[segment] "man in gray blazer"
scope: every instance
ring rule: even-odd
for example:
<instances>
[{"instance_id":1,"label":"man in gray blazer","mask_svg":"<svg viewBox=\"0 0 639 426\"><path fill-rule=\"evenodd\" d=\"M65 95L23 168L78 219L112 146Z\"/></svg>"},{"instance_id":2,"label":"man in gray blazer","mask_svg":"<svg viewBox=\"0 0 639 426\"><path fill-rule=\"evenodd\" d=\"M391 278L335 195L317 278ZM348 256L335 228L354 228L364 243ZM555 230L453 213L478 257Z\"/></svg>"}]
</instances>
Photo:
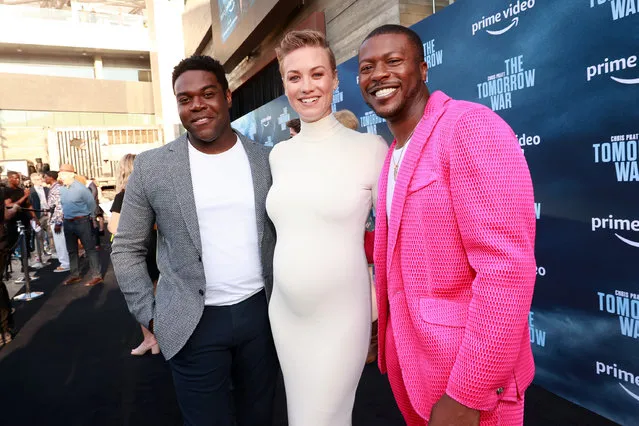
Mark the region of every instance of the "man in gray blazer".
<instances>
[{"instance_id":1,"label":"man in gray blazer","mask_svg":"<svg viewBox=\"0 0 639 426\"><path fill-rule=\"evenodd\" d=\"M180 118L188 133L165 146L139 154L127 185L117 233L113 244L112 259L117 279L130 310L137 320L155 334L161 350L170 365L178 401L186 425L254 426L270 425L278 364L268 318L267 301L272 291L272 262L276 231L265 212L265 199L272 181L269 166L267 149L234 132L230 125L231 95L222 65L208 56L193 56L182 61L174 69L173 82ZM158 227L157 262L160 272L156 295L145 262L148 244L154 224Z\"/></svg>"}]
</instances>

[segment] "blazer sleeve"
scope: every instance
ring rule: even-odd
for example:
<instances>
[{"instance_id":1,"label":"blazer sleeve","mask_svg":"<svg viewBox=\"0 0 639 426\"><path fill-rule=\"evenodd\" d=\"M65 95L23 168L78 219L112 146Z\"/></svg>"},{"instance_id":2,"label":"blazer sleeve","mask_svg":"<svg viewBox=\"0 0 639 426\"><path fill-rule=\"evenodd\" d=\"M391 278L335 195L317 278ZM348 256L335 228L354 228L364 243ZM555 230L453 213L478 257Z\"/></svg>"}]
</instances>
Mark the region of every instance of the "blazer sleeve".
<instances>
[{"instance_id":1,"label":"blazer sleeve","mask_svg":"<svg viewBox=\"0 0 639 426\"><path fill-rule=\"evenodd\" d=\"M462 114L455 125L450 150L450 190L454 212L468 260L476 275L472 284L472 296L468 310L468 318L462 343L449 378L446 394L466 406L480 410L493 410L499 400L499 388L504 387L511 379L528 325L527 320L531 304L536 273L536 264L534 256L535 223L533 186L527 164L512 130L497 114L483 106L478 106Z\"/></svg>"},{"instance_id":2,"label":"blazer sleeve","mask_svg":"<svg viewBox=\"0 0 639 426\"><path fill-rule=\"evenodd\" d=\"M29 195L29 202L31 205L35 210L39 210L40 208L40 202L39 197L36 190L32 188L32 189ZM39 217L41 213L36 213L36 216Z\"/></svg>"},{"instance_id":3,"label":"blazer sleeve","mask_svg":"<svg viewBox=\"0 0 639 426\"><path fill-rule=\"evenodd\" d=\"M152 281L147 269L146 258L155 219L155 214L147 196L145 189L143 153L135 159L133 172L129 178L126 189L117 234L114 239L111 257L116 277L129 309L139 323L147 327L154 315L155 303Z\"/></svg>"}]
</instances>

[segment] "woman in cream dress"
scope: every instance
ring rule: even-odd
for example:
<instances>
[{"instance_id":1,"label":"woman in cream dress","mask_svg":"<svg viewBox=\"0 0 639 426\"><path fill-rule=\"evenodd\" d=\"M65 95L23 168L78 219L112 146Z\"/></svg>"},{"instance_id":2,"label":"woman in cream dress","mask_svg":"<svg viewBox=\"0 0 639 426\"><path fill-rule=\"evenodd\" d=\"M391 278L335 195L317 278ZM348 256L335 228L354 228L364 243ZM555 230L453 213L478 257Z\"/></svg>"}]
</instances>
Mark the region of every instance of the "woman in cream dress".
<instances>
[{"instance_id":1,"label":"woman in cream dress","mask_svg":"<svg viewBox=\"0 0 639 426\"><path fill-rule=\"evenodd\" d=\"M331 113L332 94L338 84L335 59L322 33L307 30L287 33L278 50L278 58L288 100L301 119L301 133L275 146L270 157L273 179L273 185L267 198L267 210L276 228L277 238L274 260L274 288L269 309L274 338L285 381L289 426L348 426L352 424L352 412L356 389L366 360L371 330L371 304L370 281L364 247L364 233L367 217L376 196L377 181L388 149L386 143L379 137L350 130L339 123Z\"/></svg>"}]
</instances>

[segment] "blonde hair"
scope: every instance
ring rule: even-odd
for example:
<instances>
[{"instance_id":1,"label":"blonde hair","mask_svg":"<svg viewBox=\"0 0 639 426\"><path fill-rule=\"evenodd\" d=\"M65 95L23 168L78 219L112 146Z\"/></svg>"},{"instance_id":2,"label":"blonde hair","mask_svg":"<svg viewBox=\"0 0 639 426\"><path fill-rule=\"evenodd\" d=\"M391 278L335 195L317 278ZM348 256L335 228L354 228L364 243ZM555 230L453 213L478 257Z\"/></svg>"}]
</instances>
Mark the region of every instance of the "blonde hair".
<instances>
[{"instance_id":1,"label":"blonde hair","mask_svg":"<svg viewBox=\"0 0 639 426\"><path fill-rule=\"evenodd\" d=\"M353 112L349 110L345 109L334 113L335 118L344 126L350 129L354 130L358 130L359 126L359 121Z\"/></svg>"},{"instance_id":2,"label":"blonde hair","mask_svg":"<svg viewBox=\"0 0 639 426\"><path fill-rule=\"evenodd\" d=\"M81 175L77 175L76 173L75 179L83 185L86 186L87 182L87 178Z\"/></svg>"},{"instance_id":3,"label":"blonde hair","mask_svg":"<svg viewBox=\"0 0 639 426\"><path fill-rule=\"evenodd\" d=\"M279 47L275 48L281 75L283 71L282 69L283 59L289 54L298 49L306 47L316 47L323 48L328 55L330 64L333 72L336 73L336 61L335 56L324 34L318 31L312 30L295 30L287 33L281 41Z\"/></svg>"},{"instance_id":4,"label":"blonde hair","mask_svg":"<svg viewBox=\"0 0 639 426\"><path fill-rule=\"evenodd\" d=\"M116 184L116 192L118 193L125 189L128 182L129 177L133 170L134 164L135 154L125 154L120 160L118 168Z\"/></svg>"}]
</instances>

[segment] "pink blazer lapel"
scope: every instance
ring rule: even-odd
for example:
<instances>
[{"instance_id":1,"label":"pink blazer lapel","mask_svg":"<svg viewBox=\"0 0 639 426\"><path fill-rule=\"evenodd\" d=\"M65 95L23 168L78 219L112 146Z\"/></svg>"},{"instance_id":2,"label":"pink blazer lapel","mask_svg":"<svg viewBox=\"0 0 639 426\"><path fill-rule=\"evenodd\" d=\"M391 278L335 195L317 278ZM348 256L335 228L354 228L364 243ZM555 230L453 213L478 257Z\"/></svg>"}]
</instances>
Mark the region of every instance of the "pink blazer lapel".
<instances>
[{"instance_id":1,"label":"pink blazer lapel","mask_svg":"<svg viewBox=\"0 0 639 426\"><path fill-rule=\"evenodd\" d=\"M387 270L386 263L388 236L387 210L386 207L387 200L388 178L390 164L393 150L397 141L393 141L387 154L378 183L378 191L376 211L375 236L374 255L376 267L379 271L383 270Z\"/></svg>"},{"instance_id":2,"label":"pink blazer lapel","mask_svg":"<svg viewBox=\"0 0 639 426\"><path fill-rule=\"evenodd\" d=\"M388 223L387 271L390 270L392 258L396 245L408 188L424 149L436 124L439 120L446 110L445 105L451 99L441 92L435 92L431 96L427 105L424 113L414 132L409 145L406 149L397 177L391 208L391 213ZM385 165L386 181L388 178L388 169ZM384 190L384 197L386 200L385 191Z\"/></svg>"}]
</instances>

